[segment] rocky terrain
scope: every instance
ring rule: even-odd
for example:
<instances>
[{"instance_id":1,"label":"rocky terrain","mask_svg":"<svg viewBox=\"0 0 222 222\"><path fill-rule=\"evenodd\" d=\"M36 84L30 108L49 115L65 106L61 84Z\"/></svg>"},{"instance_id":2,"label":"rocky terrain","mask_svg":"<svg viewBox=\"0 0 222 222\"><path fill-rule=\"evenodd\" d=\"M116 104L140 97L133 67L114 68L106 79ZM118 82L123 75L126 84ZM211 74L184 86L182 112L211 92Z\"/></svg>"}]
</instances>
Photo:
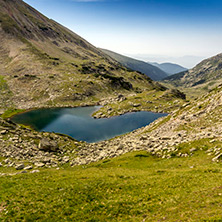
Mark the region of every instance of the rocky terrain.
<instances>
[{"instance_id":1,"label":"rocky terrain","mask_svg":"<svg viewBox=\"0 0 222 222\"><path fill-rule=\"evenodd\" d=\"M9 120L4 120L0 118L0 142L1 146L0 151L0 168L10 167L15 168L18 172L22 173L33 172L38 172L37 169L43 167L52 168L50 167L58 168L59 166L69 162L69 158L70 154L75 153L75 150L82 144L64 135L60 135L52 133L45 133L36 132L32 130L19 126L15 124ZM0 173L1 176L5 175L5 173Z\"/></svg>"},{"instance_id":2,"label":"rocky terrain","mask_svg":"<svg viewBox=\"0 0 222 222\"><path fill-rule=\"evenodd\" d=\"M85 164L107 158L111 158L128 152L140 150L145 150L162 158L170 158L175 156L182 157L187 157L193 154L197 149L191 149L184 151L180 150L179 146L182 144L188 144L194 141L199 141L203 139L209 139L209 142L212 143L212 147L206 150L207 154L212 156L212 161L222 161L222 151L220 146L213 146L215 142L222 143L222 124L221 120L222 92L222 87L221 85L201 99L196 101L194 104L188 103L168 116L157 120L153 123L145 127L123 136L118 137L109 141L105 141L95 144L90 144L86 145L86 148L82 149L78 152L79 157L74 160L72 164ZM199 149L203 149L203 147L199 147Z\"/></svg>"},{"instance_id":3,"label":"rocky terrain","mask_svg":"<svg viewBox=\"0 0 222 222\"><path fill-rule=\"evenodd\" d=\"M16 125L8 121L1 119L1 130L0 134L1 144L1 156L4 157L0 167L13 167L22 172L44 167L53 167L57 168L65 164L73 166L87 164L101 160L118 156L128 152L143 150L147 151L161 158L184 157L192 156L195 151L202 150L212 157L212 161L218 162L222 160L222 153L221 148L218 144L222 143L222 124L221 120L222 92L222 86L221 85L201 99L194 102L184 104L182 108L178 108L166 117L160 118L148 126L122 136L106 141L91 144L78 142L67 137L51 133L39 133ZM191 142L204 140L208 140L211 145L207 148L201 146L197 148L182 149L180 145L189 147Z\"/></svg>"}]
</instances>

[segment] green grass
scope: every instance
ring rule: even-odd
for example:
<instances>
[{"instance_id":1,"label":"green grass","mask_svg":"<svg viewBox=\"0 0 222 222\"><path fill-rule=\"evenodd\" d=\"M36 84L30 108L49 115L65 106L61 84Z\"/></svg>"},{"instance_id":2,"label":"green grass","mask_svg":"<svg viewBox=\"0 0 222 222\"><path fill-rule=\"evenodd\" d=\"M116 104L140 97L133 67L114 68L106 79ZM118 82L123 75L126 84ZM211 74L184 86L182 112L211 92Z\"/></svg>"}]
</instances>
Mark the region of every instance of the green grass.
<instances>
[{"instance_id":1,"label":"green grass","mask_svg":"<svg viewBox=\"0 0 222 222\"><path fill-rule=\"evenodd\" d=\"M21 113L25 111L24 109L20 109L10 108L8 109L0 116L4 119L6 119L11 117L17 114Z\"/></svg>"},{"instance_id":2,"label":"green grass","mask_svg":"<svg viewBox=\"0 0 222 222\"><path fill-rule=\"evenodd\" d=\"M13 94L12 93L10 90L6 80L5 80L4 76L0 75L0 108L4 108L4 109L12 105L12 102L10 100Z\"/></svg>"},{"instance_id":3,"label":"green grass","mask_svg":"<svg viewBox=\"0 0 222 222\"><path fill-rule=\"evenodd\" d=\"M82 166L57 170L43 170L39 173L35 174L22 174L15 176L0 177L0 220L3 221L222 221L222 215L221 209L222 205L222 191L221 164L212 163L211 158L202 151L197 151L193 157L185 158L159 159L150 155L145 152L138 152L130 153L114 159L106 160L86 166Z\"/></svg>"},{"instance_id":4,"label":"green grass","mask_svg":"<svg viewBox=\"0 0 222 222\"><path fill-rule=\"evenodd\" d=\"M2 91L3 90L7 90L8 88L8 86L3 76L0 76L0 90Z\"/></svg>"},{"instance_id":5,"label":"green grass","mask_svg":"<svg viewBox=\"0 0 222 222\"><path fill-rule=\"evenodd\" d=\"M177 109L182 106L185 102L183 99L174 97L166 97L166 91L160 91L151 90L147 91L143 91L142 93L139 93L131 95L127 95L125 100L121 102L113 102L106 105L92 115L95 115L100 112L110 117L112 116L116 116L133 110L134 111L140 111L142 110L147 111L160 112L169 113ZM139 106L134 108L134 104L139 104ZM111 108L111 112L107 111Z\"/></svg>"}]
</instances>

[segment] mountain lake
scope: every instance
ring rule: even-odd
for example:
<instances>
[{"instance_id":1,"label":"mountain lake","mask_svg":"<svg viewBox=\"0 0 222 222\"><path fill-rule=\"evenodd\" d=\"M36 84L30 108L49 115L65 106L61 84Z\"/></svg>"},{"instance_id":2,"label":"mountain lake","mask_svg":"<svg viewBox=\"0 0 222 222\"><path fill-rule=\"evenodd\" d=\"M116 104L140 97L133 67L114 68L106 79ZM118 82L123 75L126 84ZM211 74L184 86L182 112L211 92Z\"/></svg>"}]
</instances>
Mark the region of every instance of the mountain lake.
<instances>
[{"instance_id":1,"label":"mountain lake","mask_svg":"<svg viewBox=\"0 0 222 222\"><path fill-rule=\"evenodd\" d=\"M92 117L92 114L100 108L100 106L93 106L89 107L67 108L61 108L41 109L29 111L24 113L13 116L11 120L19 124L27 125L38 131L53 132L65 134L70 136L79 141L85 141L91 143L109 139L119 135L127 133L139 128L143 127L149 124L158 118L167 115L167 114L142 111L138 112L126 113L126 114L109 118L96 119Z\"/></svg>"}]
</instances>

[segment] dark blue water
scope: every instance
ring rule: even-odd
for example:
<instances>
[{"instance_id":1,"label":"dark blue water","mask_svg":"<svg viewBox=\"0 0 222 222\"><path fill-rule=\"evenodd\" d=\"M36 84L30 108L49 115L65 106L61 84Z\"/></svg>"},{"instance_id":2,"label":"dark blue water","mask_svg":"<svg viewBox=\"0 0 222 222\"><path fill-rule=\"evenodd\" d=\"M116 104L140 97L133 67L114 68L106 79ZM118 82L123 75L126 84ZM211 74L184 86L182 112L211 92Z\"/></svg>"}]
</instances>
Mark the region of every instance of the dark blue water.
<instances>
[{"instance_id":1,"label":"dark blue water","mask_svg":"<svg viewBox=\"0 0 222 222\"><path fill-rule=\"evenodd\" d=\"M38 131L54 132L66 134L80 141L92 142L96 142L112 138L118 135L124 134L147 125L160 117L168 115L166 114L155 113L142 111L140 112L128 113L120 116L114 117L107 119L95 119L90 115L101 107L95 106L93 107L67 108L43 109L35 110L14 116L12 120L17 123L31 126L33 128Z\"/></svg>"}]
</instances>

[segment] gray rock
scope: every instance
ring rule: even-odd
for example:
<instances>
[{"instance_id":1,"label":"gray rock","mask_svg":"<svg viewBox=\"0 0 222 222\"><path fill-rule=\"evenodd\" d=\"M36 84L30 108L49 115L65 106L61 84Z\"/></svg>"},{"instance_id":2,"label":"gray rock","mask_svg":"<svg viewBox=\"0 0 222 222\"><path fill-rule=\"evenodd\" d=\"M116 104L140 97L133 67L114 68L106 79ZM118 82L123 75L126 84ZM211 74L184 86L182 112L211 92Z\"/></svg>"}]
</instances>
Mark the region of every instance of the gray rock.
<instances>
[{"instance_id":1,"label":"gray rock","mask_svg":"<svg viewBox=\"0 0 222 222\"><path fill-rule=\"evenodd\" d=\"M10 163L10 160L9 159L5 159L4 161L6 164Z\"/></svg>"},{"instance_id":2,"label":"gray rock","mask_svg":"<svg viewBox=\"0 0 222 222\"><path fill-rule=\"evenodd\" d=\"M7 130L2 130L1 132L0 130L0 134L5 135L7 132Z\"/></svg>"},{"instance_id":3,"label":"gray rock","mask_svg":"<svg viewBox=\"0 0 222 222\"><path fill-rule=\"evenodd\" d=\"M197 150L196 148L192 148L191 147L190 152L193 152Z\"/></svg>"},{"instance_id":4,"label":"gray rock","mask_svg":"<svg viewBox=\"0 0 222 222\"><path fill-rule=\"evenodd\" d=\"M29 173L37 173L41 171L38 170L33 170Z\"/></svg>"},{"instance_id":5,"label":"gray rock","mask_svg":"<svg viewBox=\"0 0 222 222\"><path fill-rule=\"evenodd\" d=\"M64 156L62 160L64 163L68 163L69 161L69 157L68 156Z\"/></svg>"},{"instance_id":6,"label":"gray rock","mask_svg":"<svg viewBox=\"0 0 222 222\"><path fill-rule=\"evenodd\" d=\"M58 149L58 145L55 141L47 139L48 138L44 138L40 141L39 145L39 149L45 151L52 152L56 152Z\"/></svg>"},{"instance_id":7,"label":"gray rock","mask_svg":"<svg viewBox=\"0 0 222 222\"><path fill-rule=\"evenodd\" d=\"M37 162L33 164L37 167L44 167L46 165L43 163Z\"/></svg>"},{"instance_id":8,"label":"gray rock","mask_svg":"<svg viewBox=\"0 0 222 222\"><path fill-rule=\"evenodd\" d=\"M33 169L33 166L29 165L30 166L27 166L23 169L25 170L29 170Z\"/></svg>"},{"instance_id":9,"label":"gray rock","mask_svg":"<svg viewBox=\"0 0 222 222\"><path fill-rule=\"evenodd\" d=\"M220 154L213 158L212 161L215 162L219 162L220 159L222 159L222 153L220 153Z\"/></svg>"},{"instance_id":10,"label":"gray rock","mask_svg":"<svg viewBox=\"0 0 222 222\"><path fill-rule=\"evenodd\" d=\"M133 104L133 107L140 107L142 105L140 104Z\"/></svg>"},{"instance_id":11,"label":"gray rock","mask_svg":"<svg viewBox=\"0 0 222 222\"><path fill-rule=\"evenodd\" d=\"M52 162L51 161L51 159L46 157L41 161L41 162L45 164L48 163Z\"/></svg>"},{"instance_id":12,"label":"gray rock","mask_svg":"<svg viewBox=\"0 0 222 222\"><path fill-rule=\"evenodd\" d=\"M25 165L22 163L23 164L16 165L15 169L17 170L21 170L24 169Z\"/></svg>"}]
</instances>

